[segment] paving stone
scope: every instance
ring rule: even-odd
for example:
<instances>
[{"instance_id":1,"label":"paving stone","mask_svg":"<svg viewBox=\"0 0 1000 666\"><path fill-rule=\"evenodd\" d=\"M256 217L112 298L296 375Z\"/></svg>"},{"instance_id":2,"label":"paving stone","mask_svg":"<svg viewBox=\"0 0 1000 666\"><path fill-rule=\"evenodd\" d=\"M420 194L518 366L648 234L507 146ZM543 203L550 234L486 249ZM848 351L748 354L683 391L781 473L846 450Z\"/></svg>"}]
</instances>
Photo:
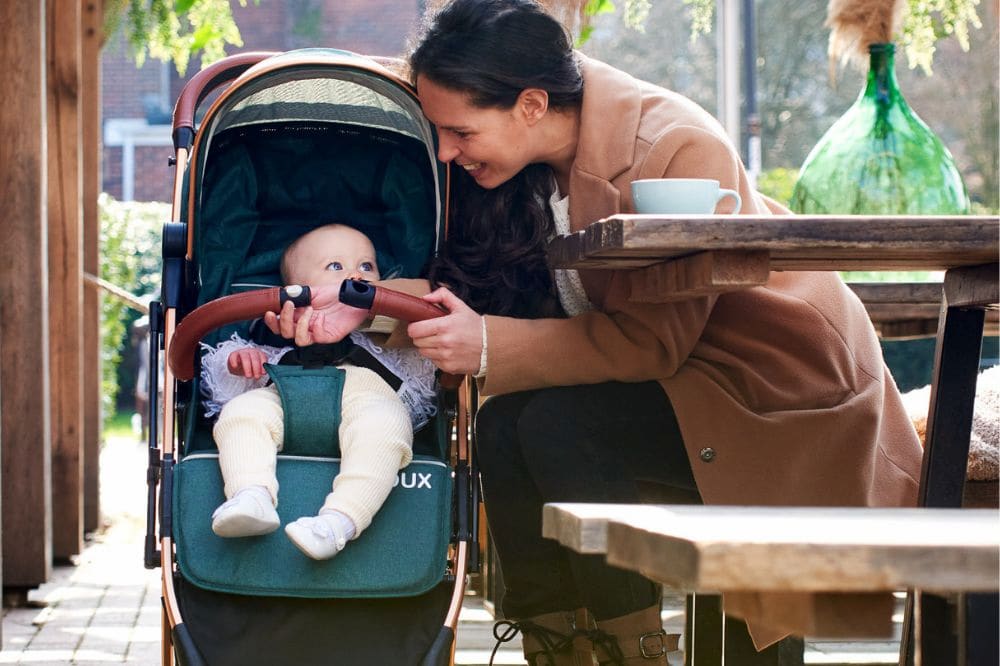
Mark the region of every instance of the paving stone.
<instances>
[{"instance_id":1,"label":"paving stone","mask_svg":"<svg viewBox=\"0 0 1000 666\"><path fill-rule=\"evenodd\" d=\"M161 570L148 570L143 567L142 550L145 528L145 444L118 443L106 445L102 454L102 500L107 527L89 539L75 565L55 566L50 580L28 594L29 601L44 607L8 609L3 616L3 649L0 653L0 664L30 664L34 666L77 664L95 665L126 663L141 666L159 666L161 649ZM457 634L456 664L460 666L486 666L495 642L492 632L493 618L481 597L470 593L465 601ZM894 664L899 640L894 641L806 642L806 664ZM684 596L666 594L662 619L668 633L682 633ZM517 641L501 646L493 659L496 666L525 664ZM134 486L121 483L122 479L136 479ZM679 663L677 653L670 655L671 664ZM105 502L104 492L113 494Z\"/></svg>"}]
</instances>

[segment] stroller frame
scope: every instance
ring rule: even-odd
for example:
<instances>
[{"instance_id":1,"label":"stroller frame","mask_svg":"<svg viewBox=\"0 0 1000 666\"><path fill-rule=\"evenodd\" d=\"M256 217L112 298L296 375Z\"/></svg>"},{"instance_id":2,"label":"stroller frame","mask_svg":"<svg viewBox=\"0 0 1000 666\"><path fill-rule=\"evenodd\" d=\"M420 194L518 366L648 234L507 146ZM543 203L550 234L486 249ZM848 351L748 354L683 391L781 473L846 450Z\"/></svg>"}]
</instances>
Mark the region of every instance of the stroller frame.
<instances>
[{"instance_id":1,"label":"stroller frame","mask_svg":"<svg viewBox=\"0 0 1000 666\"><path fill-rule=\"evenodd\" d=\"M412 86L383 65L389 62L366 59L344 52L325 52L321 58L305 49L301 55L283 54L284 62L271 64L272 52L249 52L228 57L200 71L184 88L175 105L173 120L174 155L169 162L175 167L171 220L163 226L163 264L161 300L150 304L149 368L160 368L160 352L169 360L179 322L193 310L189 293L195 288L195 231L192 218L195 214L198 170L187 166L196 164L202 129L210 124L204 121L196 131L195 112L212 93L222 90L204 116L207 122L237 86L278 68L305 66L362 67L417 99ZM197 397L166 363L163 370L162 413L159 402L160 386L156 372L149 373L148 492L144 562L146 568L162 568L162 664L204 664L184 619L174 580L178 574L173 529L172 507L174 468L181 458L182 436L178 427L178 403L197 403ZM472 421L477 398L474 382L467 379L450 394L449 421L451 448L448 456L452 467L454 494L453 524L447 576L454 581L448 609L437 638L421 664L445 664L454 662L454 641L468 573L480 570L478 475L472 449ZM448 170L444 167L443 221L447 233Z\"/></svg>"}]
</instances>

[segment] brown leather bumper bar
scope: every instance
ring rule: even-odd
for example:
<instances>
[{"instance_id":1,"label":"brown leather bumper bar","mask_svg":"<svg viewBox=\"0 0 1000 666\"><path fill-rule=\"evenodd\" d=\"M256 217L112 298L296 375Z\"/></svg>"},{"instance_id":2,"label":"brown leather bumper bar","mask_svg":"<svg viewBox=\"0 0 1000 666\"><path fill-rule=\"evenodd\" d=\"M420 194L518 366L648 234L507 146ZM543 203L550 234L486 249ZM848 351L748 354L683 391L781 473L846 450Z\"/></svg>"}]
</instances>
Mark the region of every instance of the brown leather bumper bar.
<instances>
[{"instance_id":1,"label":"brown leather bumper bar","mask_svg":"<svg viewBox=\"0 0 1000 666\"><path fill-rule=\"evenodd\" d=\"M299 307L308 305L311 299L309 287L290 286L286 288L276 287L227 296L205 303L188 314L177 326L170 342L168 357L169 366L175 378L181 381L188 381L194 377L194 357L199 342L208 332L227 324L259 317L268 312L279 312L286 301L291 300ZM411 322L446 315L444 310L415 296L353 280L345 280L340 293L340 301L351 306L369 310L374 315L381 315ZM460 379L449 378L441 383L450 388L455 387Z\"/></svg>"},{"instance_id":2,"label":"brown leather bumper bar","mask_svg":"<svg viewBox=\"0 0 1000 666\"><path fill-rule=\"evenodd\" d=\"M339 293L339 301L344 304L363 309L368 309L371 314L389 317L409 322L420 321L446 315L446 311L418 297L381 287L376 286L362 280L346 279L341 285Z\"/></svg>"},{"instance_id":3,"label":"brown leather bumper bar","mask_svg":"<svg viewBox=\"0 0 1000 666\"><path fill-rule=\"evenodd\" d=\"M274 287L227 296L205 303L191 312L178 324L172 337L168 355L169 367L177 380L186 381L192 379L194 374L194 354L201 339L209 332L226 324L256 318L269 311L279 312L283 301L281 296L282 288Z\"/></svg>"}]
</instances>

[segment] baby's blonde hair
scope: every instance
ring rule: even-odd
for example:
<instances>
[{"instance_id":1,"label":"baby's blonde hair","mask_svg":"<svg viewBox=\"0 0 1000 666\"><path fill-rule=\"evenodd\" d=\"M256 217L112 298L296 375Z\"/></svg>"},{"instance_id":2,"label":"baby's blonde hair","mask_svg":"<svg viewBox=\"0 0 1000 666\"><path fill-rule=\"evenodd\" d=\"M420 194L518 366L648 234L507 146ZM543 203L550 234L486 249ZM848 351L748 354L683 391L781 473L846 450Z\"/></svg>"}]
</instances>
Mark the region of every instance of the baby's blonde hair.
<instances>
[{"instance_id":1,"label":"baby's blonde hair","mask_svg":"<svg viewBox=\"0 0 1000 666\"><path fill-rule=\"evenodd\" d=\"M353 227L340 223L329 223L315 228L301 235L290 243L283 252L281 257L279 270L283 284L292 284L290 274L291 270L290 261L290 257L293 252L301 243L305 238L318 231L323 229L334 228L354 229Z\"/></svg>"}]
</instances>

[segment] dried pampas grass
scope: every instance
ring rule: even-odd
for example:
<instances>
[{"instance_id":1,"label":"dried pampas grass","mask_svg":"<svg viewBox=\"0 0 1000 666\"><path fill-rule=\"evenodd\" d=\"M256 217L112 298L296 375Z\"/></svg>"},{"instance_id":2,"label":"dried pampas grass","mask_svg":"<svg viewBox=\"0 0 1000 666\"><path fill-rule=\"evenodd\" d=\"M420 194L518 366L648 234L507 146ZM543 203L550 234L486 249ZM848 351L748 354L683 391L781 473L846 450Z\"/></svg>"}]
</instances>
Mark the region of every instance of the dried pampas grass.
<instances>
[{"instance_id":1,"label":"dried pampas grass","mask_svg":"<svg viewBox=\"0 0 1000 666\"><path fill-rule=\"evenodd\" d=\"M900 29L906 4L905 0L829 0L826 25L831 28L828 51L832 75L836 62L853 64L863 71L868 67L868 48L869 44L893 42Z\"/></svg>"},{"instance_id":2,"label":"dried pampas grass","mask_svg":"<svg viewBox=\"0 0 1000 666\"><path fill-rule=\"evenodd\" d=\"M568 30L571 35L578 35L589 22L590 17L586 13L588 0L538 0L539 4L550 14L554 17Z\"/></svg>"},{"instance_id":3,"label":"dried pampas grass","mask_svg":"<svg viewBox=\"0 0 1000 666\"><path fill-rule=\"evenodd\" d=\"M588 0L536 0L540 6L555 18L573 35L579 34L582 29L589 24L590 18L586 12ZM426 14L431 15L449 2L449 0L426 0Z\"/></svg>"}]
</instances>

